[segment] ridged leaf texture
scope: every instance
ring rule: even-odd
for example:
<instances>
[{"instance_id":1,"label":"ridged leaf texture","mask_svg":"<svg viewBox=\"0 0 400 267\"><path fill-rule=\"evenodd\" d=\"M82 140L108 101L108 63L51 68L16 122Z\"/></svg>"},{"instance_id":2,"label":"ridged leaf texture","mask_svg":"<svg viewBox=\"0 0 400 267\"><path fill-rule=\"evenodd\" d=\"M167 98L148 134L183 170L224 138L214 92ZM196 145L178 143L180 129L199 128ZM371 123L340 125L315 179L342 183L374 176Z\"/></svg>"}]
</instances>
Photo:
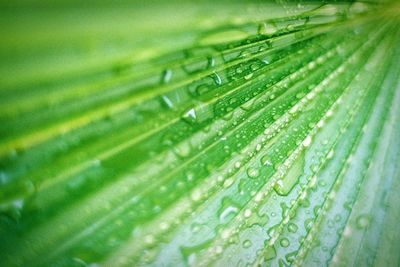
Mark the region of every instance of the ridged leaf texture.
<instances>
[{"instance_id":1,"label":"ridged leaf texture","mask_svg":"<svg viewBox=\"0 0 400 267\"><path fill-rule=\"evenodd\" d=\"M397 2L205 2L89 2L78 7L65 1L36 4L32 1L2 4L0 57L0 266L339 266L400 266L400 168L400 45L400 6Z\"/></svg>"}]
</instances>

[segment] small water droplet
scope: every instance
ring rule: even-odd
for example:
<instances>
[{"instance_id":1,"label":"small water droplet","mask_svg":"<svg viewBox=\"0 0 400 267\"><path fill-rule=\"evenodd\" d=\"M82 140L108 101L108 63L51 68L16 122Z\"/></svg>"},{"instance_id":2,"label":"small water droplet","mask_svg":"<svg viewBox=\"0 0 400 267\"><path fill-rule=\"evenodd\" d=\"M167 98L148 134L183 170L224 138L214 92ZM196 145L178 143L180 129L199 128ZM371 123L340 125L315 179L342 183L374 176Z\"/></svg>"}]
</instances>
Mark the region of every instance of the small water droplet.
<instances>
[{"instance_id":1,"label":"small water droplet","mask_svg":"<svg viewBox=\"0 0 400 267\"><path fill-rule=\"evenodd\" d=\"M184 158L190 155L192 149L190 143L187 141L185 141L177 145L173 146L173 152L180 158Z\"/></svg>"},{"instance_id":2,"label":"small water droplet","mask_svg":"<svg viewBox=\"0 0 400 267\"><path fill-rule=\"evenodd\" d=\"M250 209L246 209L244 212L244 216L245 218L249 218L251 216L252 212Z\"/></svg>"},{"instance_id":3,"label":"small water droplet","mask_svg":"<svg viewBox=\"0 0 400 267\"><path fill-rule=\"evenodd\" d=\"M307 136L304 140L303 142L303 146L306 147L310 146L310 145L312 141L312 140L311 136Z\"/></svg>"},{"instance_id":4,"label":"small water droplet","mask_svg":"<svg viewBox=\"0 0 400 267\"><path fill-rule=\"evenodd\" d=\"M201 190L196 188L196 189L193 190L191 194L191 199L196 202L197 201L198 201L202 198L202 194Z\"/></svg>"},{"instance_id":5,"label":"small water droplet","mask_svg":"<svg viewBox=\"0 0 400 267\"><path fill-rule=\"evenodd\" d=\"M334 150L332 148L327 155L327 159L329 159L333 158L334 154Z\"/></svg>"},{"instance_id":6,"label":"small water droplet","mask_svg":"<svg viewBox=\"0 0 400 267\"><path fill-rule=\"evenodd\" d=\"M200 230L202 225L197 223L193 223L190 228L190 231L191 229L192 233L196 233L200 231L198 230Z\"/></svg>"},{"instance_id":7,"label":"small water droplet","mask_svg":"<svg viewBox=\"0 0 400 267\"><path fill-rule=\"evenodd\" d=\"M172 70L168 69L167 69L163 71L161 78L161 82L165 84L165 83L169 83L171 81L172 75Z\"/></svg>"},{"instance_id":8,"label":"small water droplet","mask_svg":"<svg viewBox=\"0 0 400 267\"><path fill-rule=\"evenodd\" d=\"M273 166L273 164L270 159L269 155L266 155L262 157L261 160L262 165L269 166Z\"/></svg>"},{"instance_id":9,"label":"small water droplet","mask_svg":"<svg viewBox=\"0 0 400 267\"><path fill-rule=\"evenodd\" d=\"M222 80L220 76L216 73L214 71L213 75L214 83L215 81L216 85L220 85L222 84Z\"/></svg>"},{"instance_id":10,"label":"small water droplet","mask_svg":"<svg viewBox=\"0 0 400 267\"><path fill-rule=\"evenodd\" d=\"M286 238L282 238L280 242L280 245L283 247L288 247L290 245L290 241Z\"/></svg>"},{"instance_id":11,"label":"small water droplet","mask_svg":"<svg viewBox=\"0 0 400 267\"><path fill-rule=\"evenodd\" d=\"M365 215L360 215L356 220L356 222L357 228L362 229L364 229L368 227L370 223L370 219L369 216Z\"/></svg>"},{"instance_id":12,"label":"small water droplet","mask_svg":"<svg viewBox=\"0 0 400 267\"><path fill-rule=\"evenodd\" d=\"M162 98L164 102L169 108L173 108L173 106L174 106L172 101L167 97L169 96L164 96L166 95L162 96Z\"/></svg>"},{"instance_id":13,"label":"small water droplet","mask_svg":"<svg viewBox=\"0 0 400 267\"><path fill-rule=\"evenodd\" d=\"M220 222L223 224L229 221L235 216L238 214L239 210L239 209L235 203L229 198L224 198L222 201L221 206L218 211L219 217Z\"/></svg>"},{"instance_id":14,"label":"small water droplet","mask_svg":"<svg viewBox=\"0 0 400 267\"><path fill-rule=\"evenodd\" d=\"M250 73L244 76L245 81L246 80L248 80L251 79L253 77L253 73Z\"/></svg>"},{"instance_id":15,"label":"small water droplet","mask_svg":"<svg viewBox=\"0 0 400 267\"><path fill-rule=\"evenodd\" d=\"M250 248L252 246L252 242L251 241L247 239L248 240L245 240L242 244L243 248Z\"/></svg>"},{"instance_id":16,"label":"small water droplet","mask_svg":"<svg viewBox=\"0 0 400 267\"><path fill-rule=\"evenodd\" d=\"M229 206L225 209L224 209L222 213L221 213L219 217L221 222L223 222L227 221L228 218L233 216L238 213L238 208L234 206Z\"/></svg>"},{"instance_id":17,"label":"small water droplet","mask_svg":"<svg viewBox=\"0 0 400 267\"><path fill-rule=\"evenodd\" d=\"M274 246L272 246L266 245L268 246L264 253L264 259L268 261L273 259L276 258L277 254L276 256L276 251Z\"/></svg>"},{"instance_id":18,"label":"small water droplet","mask_svg":"<svg viewBox=\"0 0 400 267\"><path fill-rule=\"evenodd\" d=\"M164 222L160 223L160 229L163 230L168 230L169 228L169 224L167 222Z\"/></svg>"},{"instance_id":19,"label":"small water droplet","mask_svg":"<svg viewBox=\"0 0 400 267\"><path fill-rule=\"evenodd\" d=\"M258 168L255 168L251 167L247 169L247 174L249 178L257 178L260 174L260 172Z\"/></svg>"},{"instance_id":20,"label":"small water droplet","mask_svg":"<svg viewBox=\"0 0 400 267\"><path fill-rule=\"evenodd\" d=\"M229 178L225 180L223 184L223 187L226 188L230 187L233 183L235 181L231 178Z\"/></svg>"},{"instance_id":21,"label":"small water droplet","mask_svg":"<svg viewBox=\"0 0 400 267\"><path fill-rule=\"evenodd\" d=\"M297 225L293 223L289 223L288 226L288 231L292 233L293 233L297 232L298 228L298 227Z\"/></svg>"},{"instance_id":22,"label":"small water droplet","mask_svg":"<svg viewBox=\"0 0 400 267\"><path fill-rule=\"evenodd\" d=\"M154 236L150 234L151 235L148 235L144 237L144 241L147 245L151 245L155 243L155 240Z\"/></svg>"},{"instance_id":23,"label":"small water droplet","mask_svg":"<svg viewBox=\"0 0 400 267\"><path fill-rule=\"evenodd\" d=\"M215 247L215 252L217 255L222 254L223 250L223 247L222 246L219 246Z\"/></svg>"}]
</instances>

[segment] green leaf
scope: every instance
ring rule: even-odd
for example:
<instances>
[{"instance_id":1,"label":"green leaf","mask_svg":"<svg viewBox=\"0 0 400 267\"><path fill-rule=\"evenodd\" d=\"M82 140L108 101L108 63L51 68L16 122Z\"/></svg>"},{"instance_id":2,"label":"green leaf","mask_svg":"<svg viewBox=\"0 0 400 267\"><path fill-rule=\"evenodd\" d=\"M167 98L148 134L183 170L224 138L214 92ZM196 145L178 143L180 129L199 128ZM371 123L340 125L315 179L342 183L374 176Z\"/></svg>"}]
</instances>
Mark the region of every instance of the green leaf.
<instances>
[{"instance_id":1,"label":"green leaf","mask_svg":"<svg viewBox=\"0 0 400 267\"><path fill-rule=\"evenodd\" d=\"M394 2L301 2L207 2L189 3L152 1L148 3L112 2L106 0L81 4L63 1L1 3L0 20L8 26L0 29L2 40L0 47L0 266L386 266L399 266L400 210L396 205L400 200L400 66L399 4Z\"/></svg>"}]
</instances>

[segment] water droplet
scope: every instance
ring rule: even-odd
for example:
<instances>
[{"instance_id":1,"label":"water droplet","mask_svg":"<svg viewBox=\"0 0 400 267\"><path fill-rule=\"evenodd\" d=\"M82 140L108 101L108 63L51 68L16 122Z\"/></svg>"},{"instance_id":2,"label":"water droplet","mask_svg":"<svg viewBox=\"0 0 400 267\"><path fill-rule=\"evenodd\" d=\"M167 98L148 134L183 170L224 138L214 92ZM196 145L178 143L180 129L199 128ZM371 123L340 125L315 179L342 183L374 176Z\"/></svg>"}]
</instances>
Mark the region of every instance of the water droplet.
<instances>
[{"instance_id":1,"label":"water droplet","mask_svg":"<svg viewBox=\"0 0 400 267\"><path fill-rule=\"evenodd\" d=\"M202 226L202 225L197 223L193 223L190 228L192 232L193 234L194 232L194 234L199 232Z\"/></svg>"},{"instance_id":2,"label":"water droplet","mask_svg":"<svg viewBox=\"0 0 400 267\"><path fill-rule=\"evenodd\" d=\"M223 184L223 187L226 188L230 187L234 182L235 181L231 178L229 178L225 180Z\"/></svg>"},{"instance_id":3,"label":"water droplet","mask_svg":"<svg viewBox=\"0 0 400 267\"><path fill-rule=\"evenodd\" d=\"M200 104L194 107L189 109L183 113L183 119L188 122L191 123L201 123L211 118L213 118L214 115L213 110L210 105L204 104L205 103L200 103Z\"/></svg>"},{"instance_id":4,"label":"water droplet","mask_svg":"<svg viewBox=\"0 0 400 267\"><path fill-rule=\"evenodd\" d=\"M266 245L268 246L264 253L264 259L268 261L273 259L276 258L276 251L274 246L272 246Z\"/></svg>"},{"instance_id":5,"label":"water droplet","mask_svg":"<svg viewBox=\"0 0 400 267\"><path fill-rule=\"evenodd\" d=\"M273 165L272 161L271 160L269 155L264 155L261 159L261 164L263 165L272 167Z\"/></svg>"},{"instance_id":6,"label":"water droplet","mask_svg":"<svg viewBox=\"0 0 400 267\"><path fill-rule=\"evenodd\" d=\"M248 240L245 240L242 244L243 248L248 248L252 246L252 242L251 241L247 239Z\"/></svg>"},{"instance_id":7,"label":"water droplet","mask_svg":"<svg viewBox=\"0 0 400 267\"><path fill-rule=\"evenodd\" d=\"M213 76L213 78L216 84L216 85L220 85L222 84L222 80L220 76L216 73L214 71Z\"/></svg>"},{"instance_id":8,"label":"water droplet","mask_svg":"<svg viewBox=\"0 0 400 267\"><path fill-rule=\"evenodd\" d=\"M224 209L222 213L220 214L219 218L221 222L225 222L227 221L238 213L238 208L234 206L229 206L225 209Z\"/></svg>"},{"instance_id":9,"label":"water droplet","mask_svg":"<svg viewBox=\"0 0 400 267\"><path fill-rule=\"evenodd\" d=\"M194 108L192 108L188 110L184 115L185 118L190 118L194 120L198 119L197 118L197 115Z\"/></svg>"},{"instance_id":10,"label":"water droplet","mask_svg":"<svg viewBox=\"0 0 400 267\"><path fill-rule=\"evenodd\" d=\"M362 229L364 229L368 227L370 223L370 219L369 216L365 215L360 215L356 220L356 222L357 228Z\"/></svg>"},{"instance_id":11,"label":"water droplet","mask_svg":"<svg viewBox=\"0 0 400 267\"><path fill-rule=\"evenodd\" d=\"M314 61L313 61L309 63L308 66L310 70L315 68L316 64Z\"/></svg>"},{"instance_id":12,"label":"water droplet","mask_svg":"<svg viewBox=\"0 0 400 267\"><path fill-rule=\"evenodd\" d=\"M250 73L244 76L245 81L246 80L248 80L251 79L253 77L253 73Z\"/></svg>"},{"instance_id":13,"label":"water droplet","mask_svg":"<svg viewBox=\"0 0 400 267\"><path fill-rule=\"evenodd\" d=\"M346 236L350 236L352 234L352 230L350 226L346 226L343 232L343 235Z\"/></svg>"},{"instance_id":14,"label":"water droplet","mask_svg":"<svg viewBox=\"0 0 400 267\"><path fill-rule=\"evenodd\" d=\"M306 147L310 146L310 145L312 141L312 140L311 136L307 136L304 140L303 142L303 146Z\"/></svg>"},{"instance_id":15,"label":"water droplet","mask_svg":"<svg viewBox=\"0 0 400 267\"><path fill-rule=\"evenodd\" d=\"M303 92L298 93L296 94L296 98L299 99L303 98L305 95L305 93Z\"/></svg>"},{"instance_id":16,"label":"water droplet","mask_svg":"<svg viewBox=\"0 0 400 267\"><path fill-rule=\"evenodd\" d=\"M222 201L221 206L218 211L219 217L220 222L223 224L229 221L238 214L239 210L239 209L235 203L229 198L224 198Z\"/></svg>"},{"instance_id":17,"label":"water droplet","mask_svg":"<svg viewBox=\"0 0 400 267\"><path fill-rule=\"evenodd\" d=\"M244 216L245 218L249 218L251 216L252 212L250 209L246 209L244 212Z\"/></svg>"},{"instance_id":18,"label":"water droplet","mask_svg":"<svg viewBox=\"0 0 400 267\"><path fill-rule=\"evenodd\" d=\"M258 30L258 34L267 35L271 35L277 32L278 29L277 28L274 24L268 22L264 22L260 24Z\"/></svg>"},{"instance_id":19,"label":"water droplet","mask_svg":"<svg viewBox=\"0 0 400 267\"><path fill-rule=\"evenodd\" d=\"M167 69L163 71L161 78L161 82L163 83L167 83L171 81L172 75L172 70L168 69Z\"/></svg>"},{"instance_id":20,"label":"water droplet","mask_svg":"<svg viewBox=\"0 0 400 267\"><path fill-rule=\"evenodd\" d=\"M190 155L190 153L192 149L190 143L187 141L185 141L175 146L173 146L173 152L180 158L184 158Z\"/></svg>"},{"instance_id":21,"label":"water droplet","mask_svg":"<svg viewBox=\"0 0 400 267\"><path fill-rule=\"evenodd\" d=\"M333 158L334 154L334 150L332 148L327 155L327 159L329 159Z\"/></svg>"},{"instance_id":22,"label":"water droplet","mask_svg":"<svg viewBox=\"0 0 400 267\"><path fill-rule=\"evenodd\" d=\"M237 161L239 162L235 162L234 167L235 165L235 168L239 169L241 166L241 162Z\"/></svg>"},{"instance_id":23,"label":"water droplet","mask_svg":"<svg viewBox=\"0 0 400 267\"><path fill-rule=\"evenodd\" d=\"M171 109L173 109L177 107L182 103L188 100L189 99L189 95L183 90L175 90L177 91L169 92L161 96L162 103L166 106Z\"/></svg>"},{"instance_id":24,"label":"water droplet","mask_svg":"<svg viewBox=\"0 0 400 267\"><path fill-rule=\"evenodd\" d=\"M288 247L290 245L290 241L286 238L282 238L280 242L280 245L283 247Z\"/></svg>"},{"instance_id":25,"label":"water droplet","mask_svg":"<svg viewBox=\"0 0 400 267\"><path fill-rule=\"evenodd\" d=\"M313 219L311 218L307 219L306 219L304 223L304 226L307 231L309 231L311 228L313 223Z\"/></svg>"},{"instance_id":26,"label":"water droplet","mask_svg":"<svg viewBox=\"0 0 400 267\"><path fill-rule=\"evenodd\" d=\"M147 245L151 245L155 243L155 240L154 236L150 234L151 235L148 235L144 237L144 241Z\"/></svg>"},{"instance_id":27,"label":"water droplet","mask_svg":"<svg viewBox=\"0 0 400 267\"><path fill-rule=\"evenodd\" d=\"M191 199L196 202L197 201L199 201L202 197L202 193L200 189L197 188L193 190L191 194Z\"/></svg>"},{"instance_id":28,"label":"water droplet","mask_svg":"<svg viewBox=\"0 0 400 267\"><path fill-rule=\"evenodd\" d=\"M174 106L172 101L167 97L169 96L164 96L166 95L162 96L162 98L164 102L165 104L166 102L166 104L169 108L173 108L173 106Z\"/></svg>"},{"instance_id":29,"label":"water droplet","mask_svg":"<svg viewBox=\"0 0 400 267\"><path fill-rule=\"evenodd\" d=\"M247 101L243 104L241 106L242 109L246 111L252 110L250 109L252 108L254 104L256 99L254 98L252 99Z\"/></svg>"},{"instance_id":30,"label":"water droplet","mask_svg":"<svg viewBox=\"0 0 400 267\"><path fill-rule=\"evenodd\" d=\"M215 247L215 252L217 255L222 254L223 250L223 247L222 246L219 246Z\"/></svg>"},{"instance_id":31,"label":"water droplet","mask_svg":"<svg viewBox=\"0 0 400 267\"><path fill-rule=\"evenodd\" d=\"M293 223L289 223L288 226L288 231L292 233L293 233L297 232L298 228L298 227L297 225Z\"/></svg>"},{"instance_id":32,"label":"water droplet","mask_svg":"<svg viewBox=\"0 0 400 267\"><path fill-rule=\"evenodd\" d=\"M260 172L258 168L255 168L251 167L247 169L247 174L249 178L257 178L260 174Z\"/></svg>"},{"instance_id":33,"label":"water droplet","mask_svg":"<svg viewBox=\"0 0 400 267\"><path fill-rule=\"evenodd\" d=\"M167 222L164 222L160 223L160 229L163 230L168 230L169 228L169 224Z\"/></svg>"}]
</instances>

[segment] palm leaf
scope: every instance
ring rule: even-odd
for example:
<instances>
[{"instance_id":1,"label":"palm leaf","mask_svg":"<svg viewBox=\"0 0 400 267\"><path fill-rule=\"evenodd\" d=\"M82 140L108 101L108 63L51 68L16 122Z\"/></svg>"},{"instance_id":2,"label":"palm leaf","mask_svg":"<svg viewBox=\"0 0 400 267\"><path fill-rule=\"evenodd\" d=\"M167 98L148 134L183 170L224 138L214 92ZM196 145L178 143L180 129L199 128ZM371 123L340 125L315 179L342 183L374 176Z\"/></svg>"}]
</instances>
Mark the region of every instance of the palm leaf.
<instances>
[{"instance_id":1,"label":"palm leaf","mask_svg":"<svg viewBox=\"0 0 400 267\"><path fill-rule=\"evenodd\" d=\"M400 196L399 156L400 148L399 21L399 5L393 2L229 2L169 3L90 2L77 8L77 2L2 3L2 21L9 26L1 28L0 152L0 266L188 266L397 266L400 262L399 210L396 205Z\"/></svg>"}]
</instances>

